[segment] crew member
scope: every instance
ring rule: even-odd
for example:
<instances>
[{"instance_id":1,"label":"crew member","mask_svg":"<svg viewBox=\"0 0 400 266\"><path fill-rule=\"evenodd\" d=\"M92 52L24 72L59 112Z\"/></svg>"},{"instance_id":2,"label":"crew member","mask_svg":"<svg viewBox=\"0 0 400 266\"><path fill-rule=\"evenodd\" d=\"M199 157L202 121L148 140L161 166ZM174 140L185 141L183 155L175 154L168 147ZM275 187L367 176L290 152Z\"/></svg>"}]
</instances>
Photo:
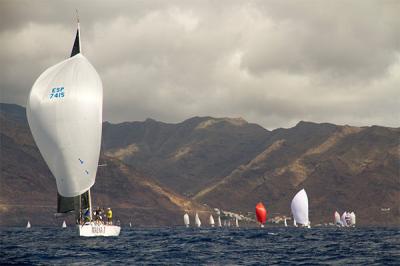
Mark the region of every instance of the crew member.
<instances>
[{"instance_id":1,"label":"crew member","mask_svg":"<svg viewBox=\"0 0 400 266\"><path fill-rule=\"evenodd\" d=\"M112 222L112 210L109 208L107 208L106 217L107 215L107 220L108 224L110 224L111 226Z\"/></svg>"}]
</instances>

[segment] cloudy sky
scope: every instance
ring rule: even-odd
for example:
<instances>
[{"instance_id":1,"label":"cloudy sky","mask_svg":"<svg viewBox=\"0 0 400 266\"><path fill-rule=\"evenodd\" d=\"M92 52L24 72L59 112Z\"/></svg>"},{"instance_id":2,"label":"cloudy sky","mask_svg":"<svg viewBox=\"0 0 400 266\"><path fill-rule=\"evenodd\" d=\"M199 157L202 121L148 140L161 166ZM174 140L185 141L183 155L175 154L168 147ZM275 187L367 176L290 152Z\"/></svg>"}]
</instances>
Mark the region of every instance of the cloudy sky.
<instances>
[{"instance_id":1,"label":"cloudy sky","mask_svg":"<svg viewBox=\"0 0 400 266\"><path fill-rule=\"evenodd\" d=\"M37 77L48 67L69 56L75 35L75 8L79 9L83 52L100 74L104 88L104 120L115 122L143 120L149 117L166 122L178 122L193 116L240 117L270 129L293 126L300 120L362 126L369 125L400 126L400 1L340 1L187 1L38 1L0 0L0 78L1 102L16 103L25 106L29 90Z\"/></svg>"}]
</instances>

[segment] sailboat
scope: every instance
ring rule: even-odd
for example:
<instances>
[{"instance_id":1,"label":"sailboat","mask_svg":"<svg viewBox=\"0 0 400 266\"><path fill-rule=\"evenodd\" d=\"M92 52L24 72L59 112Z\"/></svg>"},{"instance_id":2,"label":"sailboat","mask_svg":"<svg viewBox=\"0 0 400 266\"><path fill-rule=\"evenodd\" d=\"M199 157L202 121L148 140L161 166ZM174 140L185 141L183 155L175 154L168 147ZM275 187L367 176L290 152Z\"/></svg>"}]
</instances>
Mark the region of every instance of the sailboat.
<instances>
[{"instance_id":1,"label":"sailboat","mask_svg":"<svg viewBox=\"0 0 400 266\"><path fill-rule=\"evenodd\" d=\"M200 227L201 226L201 222L199 218L198 214L196 211L195 218L195 223L197 227Z\"/></svg>"},{"instance_id":2,"label":"sailboat","mask_svg":"<svg viewBox=\"0 0 400 266\"><path fill-rule=\"evenodd\" d=\"M300 224L304 227L306 227L310 228L309 214L308 205L308 199L306 191L302 189L295 195L291 203L291 208L292 214L296 223L296 224Z\"/></svg>"},{"instance_id":3,"label":"sailboat","mask_svg":"<svg viewBox=\"0 0 400 266\"><path fill-rule=\"evenodd\" d=\"M189 227L190 223L189 219L189 215L186 213L185 212L183 219L184 217L184 223L186 227Z\"/></svg>"},{"instance_id":4,"label":"sailboat","mask_svg":"<svg viewBox=\"0 0 400 266\"><path fill-rule=\"evenodd\" d=\"M354 212L351 212L350 215L350 226L355 227L356 221L356 216Z\"/></svg>"},{"instance_id":5,"label":"sailboat","mask_svg":"<svg viewBox=\"0 0 400 266\"><path fill-rule=\"evenodd\" d=\"M62 228L67 228L66 221L64 220L62 224Z\"/></svg>"},{"instance_id":6,"label":"sailboat","mask_svg":"<svg viewBox=\"0 0 400 266\"><path fill-rule=\"evenodd\" d=\"M31 228L31 224L30 221L28 221L26 227L27 229Z\"/></svg>"},{"instance_id":7,"label":"sailboat","mask_svg":"<svg viewBox=\"0 0 400 266\"><path fill-rule=\"evenodd\" d=\"M341 217L341 222L343 227L347 227L348 225L346 220L347 212L346 211L344 212L343 213Z\"/></svg>"},{"instance_id":8,"label":"sailboat","mask_svg":"<svg viewBox=\"0 0 400 266\"><path fill-rule=\"evenodd\" d=\"M76 38L69 58L45 70L35 82L30 92L26 110L29 125L35 141L43 157L56 180L58 193L57 213L63 213L74 212L78 227L79 236L118 236L120 232L120 226L92 222L92 209L90 188L94 185L99 159L102 128L102 114L103 92L101 79L95 69L81 52L79 18L78 21ZM87 213L87 222L83 221L82 213Z\"/></svg>"},{"instance_id":9,"label":"sailboat","mask_svg":"<svg viewBox=\"0 0 400 266\"><path fill-rule=\"evenodd\" d=\"M338 226L342 226L341 218L339 213L336 211L335 210L334 217L334 224Z\"/></svg>"},{"instance_id":10,"label":"sailboat","mask_svg":"<svg viewBox=\"0 0 400 266\"><path fill-rule=\"evenodd\" d=\"M266 209L262 202L259 202L256 206L256 216L257 220L260 224L260 227L263 228L266 221L267 213Z\"/></svg>"},{"instance_id":11,"label":"sailboat","mask_svg":"<svg viewBox=\"0 0 400 266\"><path fill-rule=\"evenodd\" d=\"M209 221L211 227L214 227L215 223L214 219L212 215L213 214L210 214Z\"/></svg>"},{"instance_id":12,"label":"sailboat","mask_svg":"<svg viewBox=\"0 0 400 266\"><path fill-rule=\"evenodd\" d=\"M222 227L221 218L219 214L218 217L218 227Z\"/></svg>"},{"instance_id":13,"label":"sailboat","mask_svg":"<svg viewBox=\"0 0 400 266\"><path fill-rule=\"evenodd\" d=\"M238 229L239 225L238 219L236 216L235 218L235 225Z\"/></svg>"},{"instance_id":14,"label":"sailboat","mask_svg":"<svg viewBox=\"0 0 400 266\"><path fill-rule=\"evenodd\" d=\"M288 226L287 223L287 218L284 218L284 226L287 227Z\"/></svg>"}]
</instances>

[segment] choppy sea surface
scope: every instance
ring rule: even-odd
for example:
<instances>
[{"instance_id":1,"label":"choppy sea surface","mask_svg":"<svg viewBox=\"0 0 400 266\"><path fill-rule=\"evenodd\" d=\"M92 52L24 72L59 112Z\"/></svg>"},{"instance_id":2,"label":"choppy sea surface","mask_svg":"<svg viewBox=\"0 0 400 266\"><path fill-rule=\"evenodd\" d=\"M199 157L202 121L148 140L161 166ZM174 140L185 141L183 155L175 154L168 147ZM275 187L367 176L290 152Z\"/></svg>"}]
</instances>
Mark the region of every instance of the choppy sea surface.
<instances>
[{"instance_id":1,"label":"choppy sea surface","mask_svg":"<svg viewBox=\"0 0 400 266\"><path fill-rule=\"evenodd\" d=\"M195 228L122 228L120 237L102 237L88 238L78 237L76 229L72 226L66 229L56 228L38 228L32 227L31 229L19 228L0 228L0 265L12 264L19 265L53 265L57 264L80 265L115 265L150 264L175 265L180 264L203 265L230 265L272 265L277 264L290 265L294 264L301 265L400 265L400 228L313 228L309 229L289 228Z\"/></svg>"}]
</instances>

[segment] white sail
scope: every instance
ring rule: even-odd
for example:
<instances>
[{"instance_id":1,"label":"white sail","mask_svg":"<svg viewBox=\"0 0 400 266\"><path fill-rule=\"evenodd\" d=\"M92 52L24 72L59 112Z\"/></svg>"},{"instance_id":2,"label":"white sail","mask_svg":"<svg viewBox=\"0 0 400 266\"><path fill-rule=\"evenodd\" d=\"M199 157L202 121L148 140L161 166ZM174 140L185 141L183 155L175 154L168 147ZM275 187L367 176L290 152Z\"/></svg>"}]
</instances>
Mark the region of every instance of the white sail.
<instances>
[{"instance_id":1,"label":"white sail","mask_svg":"<svg viewBox=\"0 0 400 266\"><path fill-rule=\"evenodd\" d=\"M309 223L308 198L305 190L303 189L297 193L293 199L291 203L291 210L294 218L296 222L308 227Z\"/></svg>"},{"instance_id":2,"label":"white sail","mask_svg":"<svg viewBox=\"0 0 400 266\"><path fill-rule=\"evenodd\" d=\"M190 223L189 216L186 212L184 215L184 223L186 227L189 227Z\"/></svg>"},{"instance_id":3,"label":"white sail","mask_svg":"<svg viewBox=\"0 0 400 266\"><path fill-rule=\"evenodd\" d=\"M130 221L129 226L130 227L132 227L132 223Z\"/></svg>"},{"instance_id":4,"label":"white sail","mask_svg":"<svg viewBox=\"0 0 400 266\"><path fill-rule=\"evenodd\" d=\"M62 228L66 228L67 227L65 219L62 224Z\"/></svg>"},{"instance_id":5,"label":"white sail","mask_svg":"<svg viewBox=\"0 0 400 266\"><path fill-rule=\"evenodd\" d=\"M342 226L343 226L347 227L348 225L346 220L347 212L346 211L342 214L341 219Z\"/></svg>"},{"instance_id":6,"label":"white sail","mask_svg":"<svg viewBox=\"0 0 400 266\"><path fill-rule=\"evenodd\" d=\"M214 228L215 223L214 219L212 215L213 214L210 214L209 221L209 222L212 228L213 226Z\"/></svg>"},{"instance_id":7,"label":"white sail","mask_svg":"<svg viewBox=\"0 0 400 266\"><path fill-rule=\"evenodd\" d=\"M296 228L297 226L296 219L294 217L293 219L293 224Z\"/></svg>"},{"instance_id":8,"label":"white sail","mask_svg":"<svg viewBox=\"0 0 400 266\"><path fill-rule=\"evenodd\" d=\"M221 219L219 215L218 216L218 227L222 227Z\"/></svg>"},{"instance_id":9,"label":"white sail","mask_svg":"<svg viewBox=\"0 0 400 266\"><path fill-rule=\"evenodd\" d=\"M239 224L237 216L235 219L235 226L238 227L239 227Z\"/></svg>"},{"instance_id":10,"label":"white sail","mask_svg":"<svg viewBox=\"0 0 400 266\"><path fill-rule=\"evenodd\" d=\"M31 228L31 225L30 221L28 221L26 227L27 228Z\"/></svg>"},{"instance_id":11,"label":"white sail","mask_svg":"<svg viewBox=\"0 0 400 266\"><path fill-rule=\"evenodd\" d=\"M334 217L334 223L337 225L342 225L340 214L336 211L335 210Z\"/></svg>"},{"instance_id":12,"label":"white sail","mask_svg":"<svg viewBox=\"0 0 400 266\"><path fill-rule=\"evenodd\" d=\"M201 226L201 222L199 218L198 213L196 213L195 218L195 223L197 227L200 227Z\"/></svg>"},{"instance_id":13,"label":"white sail","mask_svg":"<svg viewBox=\"0 0 400 266\"><path fill-rule=\"evenodd\" d=\"M350 224L351 226L355 226L356 222L356 216L354 212L351 212L350 215Z\"/></svg>"},{"instance_id":14,"label":"white sail","mask_svg":"<svg viewBox=\"0 0 400 266\"><path fill-rule=\"evenodd\" d=\"M287 224L287 220L288 219L284 218L284 226L287 227L288 225Z\"/></svg>"},{"instance_id":15,"label":"white sail","mask_svg":"<svg viewBox=\"0 0 400 266\"><path fill-rule=\"evenodd\" d=\"M41 74L32 87L27 104L27 116L30 128L35 141L43 157L56 180L59 194L65 197L71 197L79 195L85 192L94 184L97 169L100 150L102 125L102 113L103 91L101 79L95 69L83 55L79 53L74 56L59 63L47 69Z\"/></svg>"}]
</instances>

